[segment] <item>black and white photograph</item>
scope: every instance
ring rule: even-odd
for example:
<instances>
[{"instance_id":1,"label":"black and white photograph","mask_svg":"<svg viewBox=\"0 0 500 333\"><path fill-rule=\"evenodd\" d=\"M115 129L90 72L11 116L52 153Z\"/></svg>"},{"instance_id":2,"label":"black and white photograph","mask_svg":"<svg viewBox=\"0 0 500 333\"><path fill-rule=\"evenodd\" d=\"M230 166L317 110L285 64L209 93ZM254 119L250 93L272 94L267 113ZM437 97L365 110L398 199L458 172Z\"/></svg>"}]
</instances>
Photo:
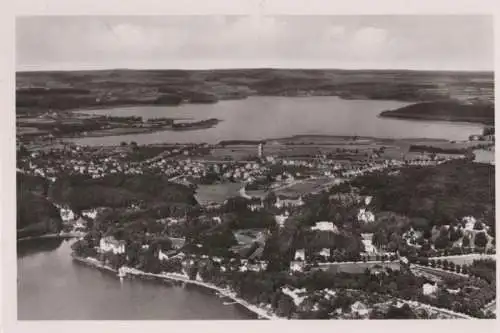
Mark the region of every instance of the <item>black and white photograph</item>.
<instances>
[{"instance_id":1,"label":"black and white photograph","mask_svg":"<svg viewBox=\"0 0 500 333\"><path fill-rule=\"evenodd\" d=\"M496 319L495 137L494 84L494 15L228 15L162 15L27 15L15 17L15 111L15 117L16 167L16 267L17 321L118 320L287 320Z\"/></svg>"}]
</instances>

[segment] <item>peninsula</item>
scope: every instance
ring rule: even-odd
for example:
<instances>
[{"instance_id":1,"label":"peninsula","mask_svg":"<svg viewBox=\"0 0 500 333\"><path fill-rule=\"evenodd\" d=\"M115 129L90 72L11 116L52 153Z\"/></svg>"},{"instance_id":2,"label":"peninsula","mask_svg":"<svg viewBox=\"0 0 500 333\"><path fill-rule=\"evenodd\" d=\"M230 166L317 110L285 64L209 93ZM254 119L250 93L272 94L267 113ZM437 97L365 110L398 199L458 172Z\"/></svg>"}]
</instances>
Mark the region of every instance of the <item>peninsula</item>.
<instances>
[{"instance_id":1,"label":"peninsula","mask_svg":"<svg viewBox=\"0 0 500 333\"><path fill-rule=\"evenodd\" d=\"M385 111L380 114L381 117L386 117L403 119L422 120L445 121L468 122L482 123L489 125L494 125L494 103L472 102L465 103L457 101L436 101L434 102L427 102L417 103L394 110Z\"/></svg>"}]
</instances>

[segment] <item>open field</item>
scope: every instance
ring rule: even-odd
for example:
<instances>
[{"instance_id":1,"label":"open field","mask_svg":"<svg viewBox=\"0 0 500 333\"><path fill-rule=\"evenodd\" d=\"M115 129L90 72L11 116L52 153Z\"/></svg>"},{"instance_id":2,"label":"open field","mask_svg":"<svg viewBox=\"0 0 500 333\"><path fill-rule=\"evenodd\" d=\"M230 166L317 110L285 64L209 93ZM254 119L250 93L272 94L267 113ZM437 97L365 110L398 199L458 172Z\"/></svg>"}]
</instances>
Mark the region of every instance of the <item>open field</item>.
<instances>
[{"instance_id":1,"label":"open field","mask_svg":"<svg viewBox=\"0 0 500 333\"><path fill-rule=\"evenodd\" d=\"M297 158L304 159L312 159L322 155L328 155L338 161L350 162L369 159L375 152L379 154L380 158L387 159L405 160L410 156L416 157L426 153L422 152L410 152L412 146L427 147L456 151L456 154L463 154L468 150L472 151L474 147L482 145L493 145L492 141L461 141L451 142L446 140L432 139L400 139L358 138L338 136L311 136L299 136L288 138L266 140L264 151L264 156L275 156L292 159ZM237 160L245 160L257 157L257 143L253 144L243 143L245 144L229 144L214 147L211 151L211 158L222 160L226 159Z\"/></svg>"},{"instance_id":2,"label":"open field","mask_svg":"<svg viewBox=\"0 0 500 333\"><path fill-rule=\"evenodd\" d=\"M483 149L479 149L474 151L475 157L475 162L482 163L487 163L494 164L495 160L495 150L493 149L487 150Z\"/></svg>"},{"instance_id":3,"label":"open field","mask_svg":"<svg viewBox=\"0 0 500 333\"><path fill-rule=\"evenodd\" d=\"M250 245L254 242L258 241L263 239L265 230L261 229L242 229L234 232L234 235L237 241L240 245Z\"/></svg>"},{"instance_id":4,"label":"open field","mask_svg":"<svg viewBox=\"0 0 500 333\"><path fill-rule=\"evenodd\" d=\"M280 195L288 197L296 197L305 195L311 193L315 193L334 185L339 182L339 180L326 177L323 177L315 179L309 179L302 181L296 181L293 185L282 188L275 191L276 195Z\"/></svg>"},{"instance_id":5,"label":"open field","mask_svg":"<svg viewBox=\"0 0 500 333\"><path fill-rule=\"evenodd\" d=\"M209 185L198 185L196 192L195 197L200 204L205 205L211 203L222 203L229 198L234 197L239 195L239 191L243 184L237 183L228 183Z\"/></svg>"},{"instance_id":6,"label":"open field","mask_svg":"<svg viewBox=\"0 0 500 333\"><path fill-rule=\"evenodd\" d=\"M241 160L245 160L249 158L254 158L258 156L257 151L257 145L232 145L228 146L223 147L219 146L212 149L210 155L212 159L219 160L225 160L225 159L237 161Z\"/></svg>"}]
</instances>

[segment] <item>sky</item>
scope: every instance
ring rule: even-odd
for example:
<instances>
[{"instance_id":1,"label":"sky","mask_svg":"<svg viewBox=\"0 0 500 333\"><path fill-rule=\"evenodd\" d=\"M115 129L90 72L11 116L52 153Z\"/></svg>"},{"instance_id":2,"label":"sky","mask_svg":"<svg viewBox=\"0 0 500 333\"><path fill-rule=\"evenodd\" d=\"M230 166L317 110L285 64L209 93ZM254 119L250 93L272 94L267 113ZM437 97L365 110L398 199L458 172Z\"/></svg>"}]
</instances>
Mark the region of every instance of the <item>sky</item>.
<instances>
[{"instance_id":1,"label":"sky","mask_svg":"<svg viewBox=\"0 0 500 333\"><path fill-rule=\"evenodd\" d=\"M406 16L402 15L376 16L176 16L56 16L18 17L16 21L16 67L17 71L30 70L74 70L124 68L145 69L199 69L271 67L276 68L402 69L427 70L494 70L493 20L491 16Z\"/></svg>"}]
</instances>

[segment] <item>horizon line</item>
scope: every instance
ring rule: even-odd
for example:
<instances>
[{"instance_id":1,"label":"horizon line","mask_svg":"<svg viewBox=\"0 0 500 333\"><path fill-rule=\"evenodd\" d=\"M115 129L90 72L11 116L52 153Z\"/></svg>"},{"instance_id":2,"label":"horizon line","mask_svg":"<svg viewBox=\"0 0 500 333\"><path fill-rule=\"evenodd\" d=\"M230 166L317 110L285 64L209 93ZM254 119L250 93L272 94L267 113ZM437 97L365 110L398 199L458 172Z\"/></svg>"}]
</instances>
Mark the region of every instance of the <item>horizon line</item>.
<instances>
[{"instance_id":1,"label":"horizon line","mask_svg":"<svg viewBox=\"0 0 500 333\"><path fill-rule=\"evenodd\" d=\"M207 68L138 68L116 67L93 69L37 69L29 70L31 69L16 70L15 73L67 72L87 72L110 71L193 71L214 71L249 70L294 70L301 71L299 70L324 71L395 71L418 72L465 72L469 73L473 72L478 73L489 73L494 74L495 70L493 69L421 69L399 68L360 68L352 69L354 68L322 67L313 68L305 67L269 67L264 66L260 67L247 67Z\"/></svg>"}]
</instances>

